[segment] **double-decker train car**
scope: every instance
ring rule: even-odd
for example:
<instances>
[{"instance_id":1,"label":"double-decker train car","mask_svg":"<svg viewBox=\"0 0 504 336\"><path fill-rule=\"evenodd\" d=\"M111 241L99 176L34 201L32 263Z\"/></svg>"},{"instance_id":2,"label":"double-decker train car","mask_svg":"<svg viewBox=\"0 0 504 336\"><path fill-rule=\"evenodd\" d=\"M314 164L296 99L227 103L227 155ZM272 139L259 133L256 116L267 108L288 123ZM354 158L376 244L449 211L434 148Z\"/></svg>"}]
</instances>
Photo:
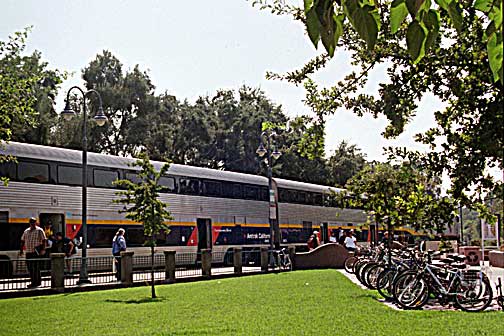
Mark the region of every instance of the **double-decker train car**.
<instances>
[{"instance_id":1,"label":"double-decker train car","mask_svg":"<svg viewBox=\"0 0 504 336\"><path fill-rule=\"evenodd\" d=\"M157 236L158 250L175 250L179 252L195 252L208 248L225 258L227 252L238 246L246 250L270 245L270 203L267 178L261 176L172 164L167 173L160 181L167 191L159 197L166 203L174 219L168 223L171 229ZM11 142L0 146L0 154L16 156L17 162L0 162L0 176L9 177L8 185L0 185L0 259L16 259L22 232L28 225L29 217L37 217L42 228L51 223L54 232L60 231L72 239L81 240L82 234L81 198L82 172L82 151ZM112 183L118 179L137 180L138 168L131 166L135 159L88 152L88 202L87 216L88 256L110 255L111 241L119 226L125 229L129 249L133 249L137 255L149 252L142 246L144 242L142 225L125 219L122 205L113 203L118 189ZM340 189L282 179L274 179L275 198L282 245L295 245L304 247L309 236L315 230L321 231L322 240L327 241L331 231L340 228L356 227L366 221L366 214L360 209L342 209L328 204L328 194ZM152 161L158 170L164 163Z\"/></svg>"}]
</instances>

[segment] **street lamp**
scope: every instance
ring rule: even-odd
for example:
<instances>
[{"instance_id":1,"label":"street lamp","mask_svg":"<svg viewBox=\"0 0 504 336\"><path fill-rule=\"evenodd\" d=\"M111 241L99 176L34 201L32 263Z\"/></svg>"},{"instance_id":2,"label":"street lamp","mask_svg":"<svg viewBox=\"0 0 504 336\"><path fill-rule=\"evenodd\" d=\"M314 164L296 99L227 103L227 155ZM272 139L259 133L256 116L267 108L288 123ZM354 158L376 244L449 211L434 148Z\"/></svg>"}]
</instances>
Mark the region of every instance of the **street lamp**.
<instances>
[{"instance_id":1,"label":"street lamp","mask_svg":"<svg viewBox=\"0 0 504 336\"><path fill-rule=\"evenodd\" d=\"M269 215L270 237L270 248L271 250L280 248L280 232L278 222L275 195L272 185L272 171L273 159L278 159L282 154L277 150L274 143L276 135L275 132L266 131L261 134L259 147L257 148L256 152L262 159L266 154L267 173L269 189ZM272 150L272 145L276 148Z\"/></svg>"},{"instance_id":2,"label":"street lamp","mask_svg":"<svg viewBox=\"0 0 504 336\"><path fill-rule=\"evenodd\" d=\"M70 94L73 89L77 90L83 95L83 103L82 116L83 120L82 137L82 212L82 259L78 284L83 284L90 283L87 270L87 114L86 97L93 92L98 98L99 104L99 108L97 113L93 119L98 126L103 126L107 120L102 107L102 100L100 95L96 90L92 89L85 92L77 86L73 86L68 90L67 95L65 108L61 114L65 120L70 120L77 114L70 106Z\"/></svg>"}]
</instances>

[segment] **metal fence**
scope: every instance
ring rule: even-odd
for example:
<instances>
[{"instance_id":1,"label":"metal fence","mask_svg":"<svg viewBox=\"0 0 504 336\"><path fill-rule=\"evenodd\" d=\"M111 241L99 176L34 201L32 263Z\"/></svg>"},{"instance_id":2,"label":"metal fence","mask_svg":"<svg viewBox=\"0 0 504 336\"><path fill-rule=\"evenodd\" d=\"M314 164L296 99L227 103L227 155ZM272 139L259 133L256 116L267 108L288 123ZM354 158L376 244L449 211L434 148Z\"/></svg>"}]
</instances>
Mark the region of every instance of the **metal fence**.
<instances>
[{"instance_id":1,"label":"metal fence","mask_svg":"<svg viewBox=\"0 0 504 336\"><path fill-rule=\"evenodd\" d=\"M54 275L59 276L62 282L61 286L68 288L80 285L80 273L83 259L78 257L64 258L60 257L59 266L55 268L55 273L51 275L55 260L49 258L41 259L36 259L36 264L41 274L41 284L37 288L49 289L54 285ZM25 289L30 285L30 277L27 260L23 259L16 259L12 260L0 259L0 291L15 291ZM120 283L121 279L117 272L116 261L121 262L121 257L105 256L86 258L88 280L92 285ZM175 278L199 277L203 276L202 253L175 253ZM129 272L134 283L151 282L151 255L135 255L131 252L129 257L131 268ZM233 253L215 253L211 253L211 275L226 274L231 274L235 272ZM261 254L259 250L242 252L242 262L241 273L256 272L261 271ZM166 254L154 254L154 280L159 281L168 280L168 268L166 264ZM209 254L204 258L210 258Z\"/></svg>"},{"instance_id":2,"label":"metal fence","mask_svg":"<svg viewBox=\"0 0 504 336\"><path fill-rule=\"evenodd\" d=\"M0 259L0 291L15 290L26 289L31 283L28 268L28 264L26 259L13 259L15 260ZM32 266L34 272L40 272L41 280L40 288L51 288L50 264L51 260L47 258L38 258L29 260Z\"/></svg>"}]
</instances>

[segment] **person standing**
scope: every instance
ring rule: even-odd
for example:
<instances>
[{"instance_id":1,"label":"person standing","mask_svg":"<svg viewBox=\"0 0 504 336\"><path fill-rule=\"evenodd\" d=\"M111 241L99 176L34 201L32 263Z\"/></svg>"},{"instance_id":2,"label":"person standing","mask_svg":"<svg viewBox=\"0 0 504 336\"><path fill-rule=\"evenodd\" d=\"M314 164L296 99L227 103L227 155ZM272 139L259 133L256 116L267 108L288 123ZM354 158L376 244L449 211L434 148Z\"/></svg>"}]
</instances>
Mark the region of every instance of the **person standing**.
<instances>
[{"instance_id":1,"label":"person standing","mask_svg":"<svg viewBox=\"0 0 504 336\"><path fill-rule=\"evenodd\" d=\"M356 237L353 236L353 230L349 230L351 231L348 231L346 237L344 241L344 244L347 250L352 252L356 250L357 247L356 242Z\"/></svg>"},{"instance_id":2,"label":"person standing","mask_svg":"<svg viewBox=\"0 0 504 336\"><path fill-rule=\"evenodd\" d=\"M40 260L35 260L43 257L45 255L46 241L45 231L38 226L36 218L32 217L29 220L30 227L24 231L21 238L20 255L24 254L24 249L26 249L26 254L27 266L31 281L27 288L34 288L41 285L41 264Z\"/></svg>"},{"instance_id":3,"label":"person standing","mask_svg":"<svg viewBox=\"0 0 504 336\"><path fill-rule=\"evenodd\" d=\"M75 243L69 238L64 236L62 232L57 232L55 235L55 240L53 244L52 251L56 253L64 253L66 258L65 261L67 270L70 274L72 272L71 261L71 256L76 253Z\"/></svg>"},{"instance_id":4,"label":"person standing","mask_svg":"<svg viewBox=\"0 0 504 336\"><path fill-rule=\"evenodd\" d=\"M126 251L126 241L124 236L125 230L121 228L117 230L117 232L112 241L112 253L114 257L114 261L116 270L116 277L119 282L121 279L121 265L120 252L125 251Z\"/></svg>"},{"instance_id":5,"label":"person standing","mask_svg":"<svg viewBox=\"0 0 504 336\"><path fill-rule=\"evenodd\" d=\"M310 251L316 248L320 245L320 241L318 237L318 231L314 231L312 235L309 238L308 243L307 241L308 248Z\"/></svg>"}]
</instances>

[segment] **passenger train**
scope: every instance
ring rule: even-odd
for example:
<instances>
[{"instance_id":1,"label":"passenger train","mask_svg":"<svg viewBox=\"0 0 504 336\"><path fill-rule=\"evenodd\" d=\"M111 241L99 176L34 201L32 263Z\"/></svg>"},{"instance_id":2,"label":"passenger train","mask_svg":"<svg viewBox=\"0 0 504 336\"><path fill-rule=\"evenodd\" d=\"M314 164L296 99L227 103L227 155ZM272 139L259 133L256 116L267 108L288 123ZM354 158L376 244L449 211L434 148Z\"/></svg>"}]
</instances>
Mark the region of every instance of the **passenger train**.
<instances>
[{"instance_id":1,"label":"passenger train","mask_svg":"<svg viewBox=\"0 0 504 336\"><path fill-rule=\"evenodd\" d=\"M159 197L166 203L174 219L168 223L171 229L157 236L157 250L175 250L179 252L197 252L208 247L225 257L233 247L241 247L245 250L271 245L269 223L270 207L267 178L262 176L181 165L172 163L167 173L160 182L167 190ZM54 232L61 231L70 239L82 240L81 205L82 151L13 142L0 145L0 154L16 156L17 162L0 163L0 176L9 177L8 186L0 184L0 259L16 259L22 233L28 226L28 219L32 216L37 217L42 228L51 222ZM88 152L88 213L87 218L88 256L110 255L111 241L119 226L125 229L128 246L138 254L147 254L148 250L142 246L144 242L142 225L125 219L122 205L111 202L118 197L113 182L118 179L135 180L139 168L131 166L135 159ZM315 230L320 231L322 241L328 241L332 231L341 228L357 227L367 222L366 214L360 209L342 209L329 202L328 194L341 189L318 185L274 178L273 183L276 196L274 200L281 235L280 244L305 247L310 234ZM164 163L152 161L158 170Z\"/></svg>"}]
</instances>

